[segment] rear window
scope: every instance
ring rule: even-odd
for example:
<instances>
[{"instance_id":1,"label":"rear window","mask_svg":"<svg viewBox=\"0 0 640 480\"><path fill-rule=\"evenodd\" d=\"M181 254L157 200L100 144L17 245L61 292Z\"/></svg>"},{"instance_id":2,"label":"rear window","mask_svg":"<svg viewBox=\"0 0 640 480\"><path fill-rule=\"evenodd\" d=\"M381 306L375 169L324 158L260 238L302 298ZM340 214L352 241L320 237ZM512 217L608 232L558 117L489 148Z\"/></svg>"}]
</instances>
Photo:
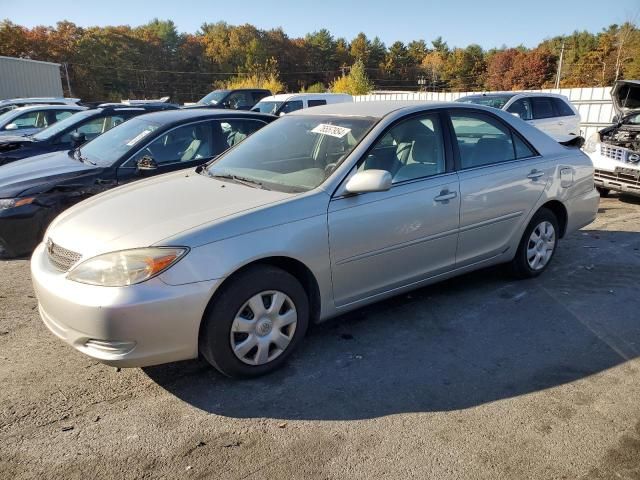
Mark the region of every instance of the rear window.
<instances>
[{"instance_id":1,"label":"rear window","mask_svg":"<svg viewBox=\"0 0 640 480\"><path fill-rule=\"evenodd\" d=\"M308 107L311 107L325 105L327 104L326 100L308 100Z\"/></svg>"},{"instance_id":2,"label":"rear window","mask_svg":"<svg viewBox=\"0 0 640 480\"><path fill-rule=\"evenodd\" d=\"M552 100L556 110L558 116L571 116L575 115L574 111L571 108L563 99L557 98L552 98Z\"/></svg>"}]
</instances>

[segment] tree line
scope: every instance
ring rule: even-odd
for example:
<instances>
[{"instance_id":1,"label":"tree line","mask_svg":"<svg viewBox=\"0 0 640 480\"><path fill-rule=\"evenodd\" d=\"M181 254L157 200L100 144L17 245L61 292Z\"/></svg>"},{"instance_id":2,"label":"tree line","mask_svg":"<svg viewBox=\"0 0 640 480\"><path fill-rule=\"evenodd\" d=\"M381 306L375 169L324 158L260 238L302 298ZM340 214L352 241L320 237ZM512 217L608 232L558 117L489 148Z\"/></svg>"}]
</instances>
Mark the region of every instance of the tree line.
<instances>
[{"instance_id":1,"label":"tree line","mask_svg":"<svg viewBox=\"0 0 640 480\"><path fill-rule=\"evenodd\" d=\"M388 46L377 37L369 38L364 32L349 40L334 36L325 28L300 38L291 38L280 28L264 30L248 24L235 26L223 22L203 24L197 33L179 33L173 21L155 19L144 25L133 27L127 25L83 28L67 21L58 22L55 26L24 27L5 20L0 23L0 55L56 62L66 66L73 95L88 100L119 100L123 98L155 98L168 95L176 102L195 101L213 88L234 85L262 84L279 91L321 91L332 86L336 89L422 90L439 91L505 90L548 88L555 85L561 53L563 60L560 75L560 87L609 86L617 78L640 78L640 30L631 23L613 25L596 33L581 31L545 40L534 48L504 47L485 50L475 43L464 48L450 47L440 36L429 43L422 39L405 43L397 41ZM350 81L349 74L354 65L358 79Z\"/></svg>"}]
</instances>

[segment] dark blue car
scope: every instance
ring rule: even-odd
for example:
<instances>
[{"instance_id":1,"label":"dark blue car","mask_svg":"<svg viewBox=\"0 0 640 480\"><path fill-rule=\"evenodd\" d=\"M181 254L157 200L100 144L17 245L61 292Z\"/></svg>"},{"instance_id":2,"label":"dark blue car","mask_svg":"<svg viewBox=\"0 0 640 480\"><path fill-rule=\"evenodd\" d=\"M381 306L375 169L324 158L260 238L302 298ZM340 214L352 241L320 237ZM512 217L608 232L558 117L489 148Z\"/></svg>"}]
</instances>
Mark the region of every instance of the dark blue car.
<instances>
[{"instance_id":1,"label":"dark blue car","mask_svg":"<svg viewBox=\"0 0 640 480\"><path fill-rule=\"evenodd\" d=\"M13 135L0 137L0 165L33 156L56 151L70 150L90 140L133 117L142 114L161 110L174 109L178 107L168 103L155 103L153 104L132 105L122 104L105 104L93 109L79 112L44 129L33 135Z\"/></svg>"}]
</instances>

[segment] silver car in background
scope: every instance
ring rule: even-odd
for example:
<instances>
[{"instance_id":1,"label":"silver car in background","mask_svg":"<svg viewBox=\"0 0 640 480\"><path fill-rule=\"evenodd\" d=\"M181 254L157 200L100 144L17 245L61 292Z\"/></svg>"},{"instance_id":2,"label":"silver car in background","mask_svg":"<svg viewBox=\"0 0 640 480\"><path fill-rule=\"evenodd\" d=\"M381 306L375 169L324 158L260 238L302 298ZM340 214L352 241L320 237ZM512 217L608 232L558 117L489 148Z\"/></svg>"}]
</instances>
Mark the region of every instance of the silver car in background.
<instances>
[{"instance_id":1,"label":"silver car in background","mask_svg":"<svg viewBox=\"0 0 640 480\"><path fill-rule=\"evenodd\" d=\"M136 367L194 358L201 355L227 376L261 375L280 366L304 337L308 325L420 286L491 265L507 262L519 278L538 276L550 263L560 238L594 221L598 205L591 162L581 151L563 146L513 115L492 108L454 103L363 102L339 104L296 112L277 120L204 167L176 172L111 190L67 210L54 221L31 259L32 276L43 321L53 333L80 351L111 366Z\"/></svg>"}]
</instances>

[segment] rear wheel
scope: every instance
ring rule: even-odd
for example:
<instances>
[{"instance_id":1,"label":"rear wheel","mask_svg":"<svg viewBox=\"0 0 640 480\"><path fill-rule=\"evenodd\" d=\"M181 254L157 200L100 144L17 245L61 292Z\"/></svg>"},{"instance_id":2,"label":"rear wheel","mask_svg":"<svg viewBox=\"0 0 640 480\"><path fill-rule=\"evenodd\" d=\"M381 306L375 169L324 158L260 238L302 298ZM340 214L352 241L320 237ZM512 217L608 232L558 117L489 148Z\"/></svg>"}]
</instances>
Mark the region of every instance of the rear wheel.
<instances>
[{"instance_id":1,"label":"rear wheel","mask_svg":"<svg viewBox=\"0 0 640 480\"><path fill-rule=\"evenodd\" d=\"M524 233L515 256L511 263L511 267L515 276L519 278L531 278L540 275L548 266L555 252L557 245L559 231L557 218L553 212L545 208L541 208L532 218Z\"/></svg>"},{"instance_id":2,"label":"rear wheel","mask_svg":"<svg viewBox=\"0 0 640 480\"><path fill-rule=\"evenodd\" d=\"M216 296L205 317L200 337L200 351L207 361L224 374L231 377L251 377L266 374L276 369L283 364L305 335L308 326L309 310L308 298L304 289L296 278L287 272L272 266L260 265L245 270L229 281Z\"/></svg>"}]
</instances>

